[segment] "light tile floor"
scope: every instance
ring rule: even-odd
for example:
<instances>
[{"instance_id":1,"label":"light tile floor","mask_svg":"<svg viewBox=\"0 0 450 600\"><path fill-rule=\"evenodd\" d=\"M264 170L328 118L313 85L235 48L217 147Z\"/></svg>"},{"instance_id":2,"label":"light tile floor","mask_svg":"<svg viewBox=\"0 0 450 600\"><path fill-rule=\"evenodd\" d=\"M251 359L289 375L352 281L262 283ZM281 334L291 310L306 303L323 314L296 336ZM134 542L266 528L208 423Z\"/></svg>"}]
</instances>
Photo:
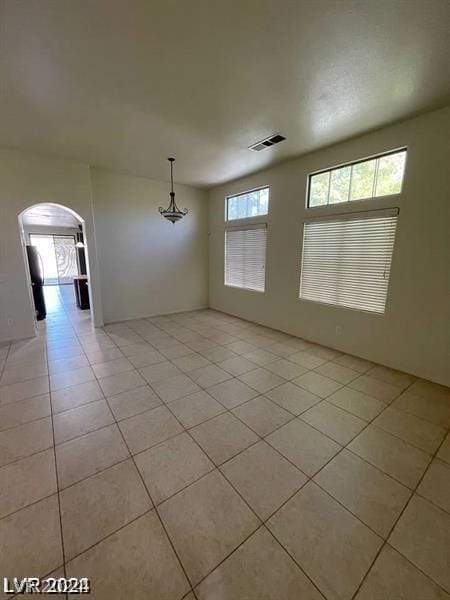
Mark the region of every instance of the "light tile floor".
<instances>
[{"instance_id":1,"label":"light tile floor","mask_svg":"<svg viewBox=\"0 0 450 600\"><path fill-rule=\"evenodd\" d=\"M450 590L450 389L209 309L118 323L93 331L88 313L75 309L71 287L47 289L48 319L39 325L38 338L0 346L0 577L61 575L90 577L93 599L199 600L444 600Z\"/></svg>"}]
</instances>

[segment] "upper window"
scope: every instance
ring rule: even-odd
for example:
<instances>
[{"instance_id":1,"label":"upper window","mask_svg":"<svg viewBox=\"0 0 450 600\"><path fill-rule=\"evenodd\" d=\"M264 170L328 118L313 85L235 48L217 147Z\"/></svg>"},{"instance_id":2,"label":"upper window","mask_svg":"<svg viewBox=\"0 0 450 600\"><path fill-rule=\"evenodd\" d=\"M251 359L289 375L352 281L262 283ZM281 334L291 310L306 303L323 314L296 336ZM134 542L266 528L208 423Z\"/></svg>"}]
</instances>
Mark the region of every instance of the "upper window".
<instances>
[{"instance_id":1,"label":"upper window","mask_svg":"<svg viewBox=\"0 0 450 600\"><path fill-rule=\"evenodd\" d=\"M264 215L268 215L269 193L269 187L265 187L259 189L232 196L226 198L226 220L228 221Z\"/></svg>"},{"instance_id":2,"label":"upper window","mask_svg":"<svg viewBox=\"0 0 450 600\"><path fill-rule=\"evenodd\" d=\"M314 207L366 199L400 193L402 188L407 149L383 154L367 160L360 161L324 171L309 176L308 197L307 207Z\"/></svg>"}]
</instances>

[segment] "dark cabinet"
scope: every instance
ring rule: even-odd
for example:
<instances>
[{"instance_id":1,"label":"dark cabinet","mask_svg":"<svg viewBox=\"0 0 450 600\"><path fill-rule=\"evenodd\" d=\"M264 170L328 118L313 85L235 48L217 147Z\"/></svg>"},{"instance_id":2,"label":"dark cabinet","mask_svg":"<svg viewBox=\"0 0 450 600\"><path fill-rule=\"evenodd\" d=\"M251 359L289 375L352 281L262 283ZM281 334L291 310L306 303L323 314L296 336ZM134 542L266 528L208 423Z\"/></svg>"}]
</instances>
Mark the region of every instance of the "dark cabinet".
<instances>
[{"instance_id":1,"label":"dark cabinet","mask_svg":"<svg viewBox=\"0 0 450 600\"><path fill-rule=\"evenodd\" d=\"M74 277L74 282L76 302L77 306L82 310L90 309L89 295L88 280L86 275L82 275L80 276Z\"/></svg>"}]
</instances>

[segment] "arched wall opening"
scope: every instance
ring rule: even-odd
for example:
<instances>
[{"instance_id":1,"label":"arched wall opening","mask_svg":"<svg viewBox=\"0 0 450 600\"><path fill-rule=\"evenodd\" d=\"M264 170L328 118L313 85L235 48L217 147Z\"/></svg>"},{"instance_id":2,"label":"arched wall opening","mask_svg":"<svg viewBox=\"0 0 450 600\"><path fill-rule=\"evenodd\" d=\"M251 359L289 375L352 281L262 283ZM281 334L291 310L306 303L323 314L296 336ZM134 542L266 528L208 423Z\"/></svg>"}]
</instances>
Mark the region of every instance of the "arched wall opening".
<instances>
[{"instance_id":1,"label":"arched wall opening","mask_svg":"<svg viewBox=\"0 0 450 600\"><path fill-rule=\"evenodd\" d=\"M68 232L73 231L75 247L79 244L76 260L78 276L84 271L87 276L87 283L89 291L90 319L92 326L98 326L103 324L101 312L98 307L102 305L96 295L98 289L96 279L97 275L95 251L90 254L90 243L93 233L93 227L90 232L85 221L76 211L65 205L51 202L47 204L43 202L30 205L19 213L18 218L19 229L29 293L30 311L36 326L36 310L30 271L30 265L27 246L33 245L41 236L42 240L51 236L58 239L69 238ZM73 286L73 279L69 279L71 274L69 269L65 282ZM60 283L62 281L54 282L50 280L46 283ZM86 285L86 281L81 281L81 285ZM80 270L81 256L83 263ZM79 248L82 243L82 252ZM75 235L76 231L80 235Z\"/></svg>"}]
</instances>

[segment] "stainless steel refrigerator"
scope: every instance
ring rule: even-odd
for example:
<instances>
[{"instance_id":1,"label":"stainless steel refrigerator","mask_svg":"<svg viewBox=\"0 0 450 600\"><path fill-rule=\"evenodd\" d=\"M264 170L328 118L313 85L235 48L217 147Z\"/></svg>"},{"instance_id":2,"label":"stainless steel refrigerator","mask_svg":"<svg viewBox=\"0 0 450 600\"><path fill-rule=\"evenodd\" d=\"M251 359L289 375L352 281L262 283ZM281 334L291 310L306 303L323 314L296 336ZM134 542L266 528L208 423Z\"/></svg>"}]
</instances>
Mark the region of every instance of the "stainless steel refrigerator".
<instances>
[{"instance_id":1,"label":"stainless steel refrigerator","mask_svg":"<svg viewBox=\"0 0 450 600\"><path fill-rule=\"evenodd\" d=\"M33 296L37 320L42 320L46 318L46 309L43 289L44 283L43 271L41 258L36 247L28 244L26 247L30 273Z\"/></svg>"}]
</instances>

